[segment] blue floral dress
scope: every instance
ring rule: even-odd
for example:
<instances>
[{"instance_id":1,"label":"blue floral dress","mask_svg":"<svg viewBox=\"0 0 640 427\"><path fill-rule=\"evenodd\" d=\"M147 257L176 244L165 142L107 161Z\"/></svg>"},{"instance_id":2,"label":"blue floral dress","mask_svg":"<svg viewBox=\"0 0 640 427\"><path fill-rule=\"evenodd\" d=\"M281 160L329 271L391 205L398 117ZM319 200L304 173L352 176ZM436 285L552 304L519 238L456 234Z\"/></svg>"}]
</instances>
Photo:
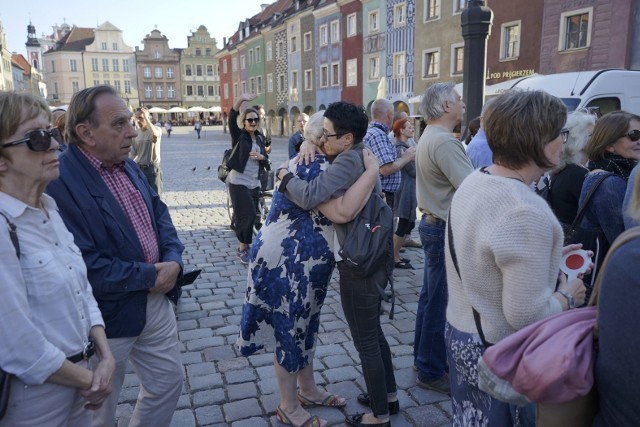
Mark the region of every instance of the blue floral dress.
<instances>
[{"instance_id":1,"label":"blue floral dress","mask_svg":"<svg viewBox=\"0 0 640 427\"><path fill-rule=\"evenodd\" d=\"M291 202L282 193L275 191L272 205L265 224L261 229L251 250L248 281L237 343L240 352L246 357L265 347L256 334L266 324L273 328L276 341L275 356L278 363L290 373L294 373L306 367L313 359L321 309L335 264L333 249L334 230L330 221L317 211L305 211ZM326 158L317 155L316 160L307 166L297 166L296 175L309 182L319 175L328 165Z\"/></svg>"}]
</instances>

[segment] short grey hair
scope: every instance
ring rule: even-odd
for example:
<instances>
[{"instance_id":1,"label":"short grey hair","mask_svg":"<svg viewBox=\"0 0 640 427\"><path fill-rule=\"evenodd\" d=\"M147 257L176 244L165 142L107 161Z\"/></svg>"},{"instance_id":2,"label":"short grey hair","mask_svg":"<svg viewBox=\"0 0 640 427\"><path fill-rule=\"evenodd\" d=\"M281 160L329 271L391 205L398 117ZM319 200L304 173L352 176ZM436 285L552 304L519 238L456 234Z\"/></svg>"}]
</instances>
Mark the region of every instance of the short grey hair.
<instances>
[{"instance_id":1,"label":"short grey hair","mask_svg":"<svg viewBox=\"0 0 640 427\"><path fill-rule=\"evenodd\" d=\"M565 128L569 130L569 136L563 147L559 165L555 170L559 171L563 169L569 164L580 164L583 156L585 156L584 149L589 139L590 133L589 128L594 126L596 121L596 116L589 113L575 111L568 114Z\"/></svg>"},{"instance_id":2,"label":"short grey hair","mask_svg":"<svg viewBox=\"0 0 640 427\"><path fill-rule=\"evenodd\" d=\"M320 140L322 136L324 127L324 110L322 110L317 112L310 116L306 125L304 129L304 138L315 145L320 147Z\"/></svg>"},{"instance_id":3,"label":"short grey hair","mask_svg":"<svg viewBox=\"0 0 640 427\"><path fill-rule=\"evenodd\" d=\"M371 109L371 114L374 121L385 116L390 113L393 113L394 107L392 102L384 98L380 98L375 100L372 104Z\"/></svg>"},{"instance_id":4,"label":"short grey hair","mask_svg":"<svg viewBox=\"0 0 640 427\"><path fill-rule=\"evenodd\" d=\"M430 122L429 121L437 119L443 116L445 112L444 107L445 103L449 101L456 101L454 93L455 93L455 84L452 82L445 82L443 83L436 83L430 86L424 93L421 98L420 111L423 114L425 121Z\"/></svg>"}]
</instances>

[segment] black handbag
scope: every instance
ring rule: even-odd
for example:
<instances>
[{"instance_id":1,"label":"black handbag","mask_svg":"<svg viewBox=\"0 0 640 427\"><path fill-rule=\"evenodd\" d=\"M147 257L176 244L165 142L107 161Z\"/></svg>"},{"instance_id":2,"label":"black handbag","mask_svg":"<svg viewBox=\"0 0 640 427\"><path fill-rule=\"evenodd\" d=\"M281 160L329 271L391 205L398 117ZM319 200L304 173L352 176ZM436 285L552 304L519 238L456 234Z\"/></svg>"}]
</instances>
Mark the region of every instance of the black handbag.
<instances>
[{"instance_id":1,"label":"black handbag","mask_svg":"<svg viewBox=\"0 0 640 427\"><path fill-rule=\"evenodd\" d=\"M0 421L4 416L8 407L9 399L10 387L13 375L8 373L0 368ZM18 259L20 258L20 248L17 236L17 227L8 218L4 213L0 212L0 213L6 220L9 230L9 234Z\"/></svg>"}]
</instances>

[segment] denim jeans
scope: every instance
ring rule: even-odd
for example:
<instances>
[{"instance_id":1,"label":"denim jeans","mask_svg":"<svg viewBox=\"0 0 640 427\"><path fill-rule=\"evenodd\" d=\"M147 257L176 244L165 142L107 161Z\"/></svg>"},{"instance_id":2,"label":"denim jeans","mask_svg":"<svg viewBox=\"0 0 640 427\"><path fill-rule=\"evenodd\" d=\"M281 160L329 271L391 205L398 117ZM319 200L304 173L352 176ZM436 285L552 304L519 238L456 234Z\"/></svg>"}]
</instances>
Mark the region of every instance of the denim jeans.
<instances>
[{"instance_id":1,"label":"denim jeans","mask_svg":"<svg viewBox=\"0 0 640 427\"><path fill-rule=\"evenodd\" d=\"M419 379L423 381L432 381L440 378L447 373L447 367L444 334L446 318L446 307L448 298L444 251L444 243L446 224L443 220L435 220L431 217L423 216L419 226L419 232L425 255L423 286L419 297L414 342L414 357Z\"/></svg>"},{"instance_id":2,"label":"denim jeans","mask_svg":"<svg viewBox=\"0 0 640 427\"><path fill-rule=\"evenodd\" d=\"M351 269L345 267L343 262L338 262L338 268L340 275L340 292L342 307L357 351L361 360L363 376L370 399L372 412L377 416L389 414L387 394L396 392L396 385L390 349L381 327L380 319L381 295L376 284L385 279L386 273L383 266L369 278L363 278L353 273Z\"/></svg>"}]
</instances>

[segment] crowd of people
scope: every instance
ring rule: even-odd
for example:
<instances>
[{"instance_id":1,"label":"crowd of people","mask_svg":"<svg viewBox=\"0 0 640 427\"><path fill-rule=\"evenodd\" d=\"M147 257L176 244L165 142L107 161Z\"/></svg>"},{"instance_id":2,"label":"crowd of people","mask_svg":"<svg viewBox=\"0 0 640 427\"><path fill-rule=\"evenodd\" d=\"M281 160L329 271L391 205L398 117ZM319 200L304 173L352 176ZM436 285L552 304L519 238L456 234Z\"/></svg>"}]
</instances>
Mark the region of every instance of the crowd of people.
<instances>
[{"instance_id":1,"label":"crowd of people","mask_svg":"<svg viewBox=\"0 0 640 427\"><path fill-rule=\"evenodd\" d=\"M238 240L237 258L248 267L245 297L236 345L244 357L268 348L258 331L269 326L275 339L274 366L280 401L274 413L280 423L293 426L322 427L328 423L307 409L318 406L345 408L348 399L318 387L314 375L314 358L322 308L334 269L338 270L341 305L358 356L366 390L356 398L371 411L346 415L346 424L388 426L400 409L391 351L380 322L382 303L393 290L393 269L416 268L399 255L420 216L418 229L424 254L423 279L416 315L413 358L417 386L450 395L454 425L535 426L535 404L515 406L488 395L478 387L477 365L486 347L537 321L584 304L591 293L587 275L569 279L559 270L562 257L583 244L567 244L576 224L598 240L593 266L597 266L618 235L640 223L640 175L640 116L619 110L598 117L589 110L568 112L564 102L542 91L509 91L486 102L472 137L460 142L453 133L465 114L464 102L452 83L435 83L423 93L420 108L428 125L417 143L413 124L386 99L373 101L370 120L363 108L340 100L325 110L298 118L299 129L288 142L289 160L274 172L278 184L267 220L254 237L258 197L271 148L271 134L263 128L264 108L260 105L242 107L257 95L241 94L228 114L231 149L228 187L235 213L231 224ZM97 86L76 92L67 110L54 118L44 100L28 94L0 92L0 224L1 279L0 368L9 374L10 398L0 426L67 425L113 426L128 361L142 384L129 426L169 426L182 389L183 373L173 305L179 302L183 247L162 197L161 132L143 107L132 114L111 86ZM634 303L640 289L637 275L640 240L634 239L615 252L603 276L599 298L599 350L595 369L600 407L594 426L640 425L634 401L640 390L633 378L640 342L632 330L638 319ZM373 194L382 196L396 217L386 262L365 275L340 256L351 225ZM542 181L546 191L535 194Z\"/></svg>"}]
</instances>

